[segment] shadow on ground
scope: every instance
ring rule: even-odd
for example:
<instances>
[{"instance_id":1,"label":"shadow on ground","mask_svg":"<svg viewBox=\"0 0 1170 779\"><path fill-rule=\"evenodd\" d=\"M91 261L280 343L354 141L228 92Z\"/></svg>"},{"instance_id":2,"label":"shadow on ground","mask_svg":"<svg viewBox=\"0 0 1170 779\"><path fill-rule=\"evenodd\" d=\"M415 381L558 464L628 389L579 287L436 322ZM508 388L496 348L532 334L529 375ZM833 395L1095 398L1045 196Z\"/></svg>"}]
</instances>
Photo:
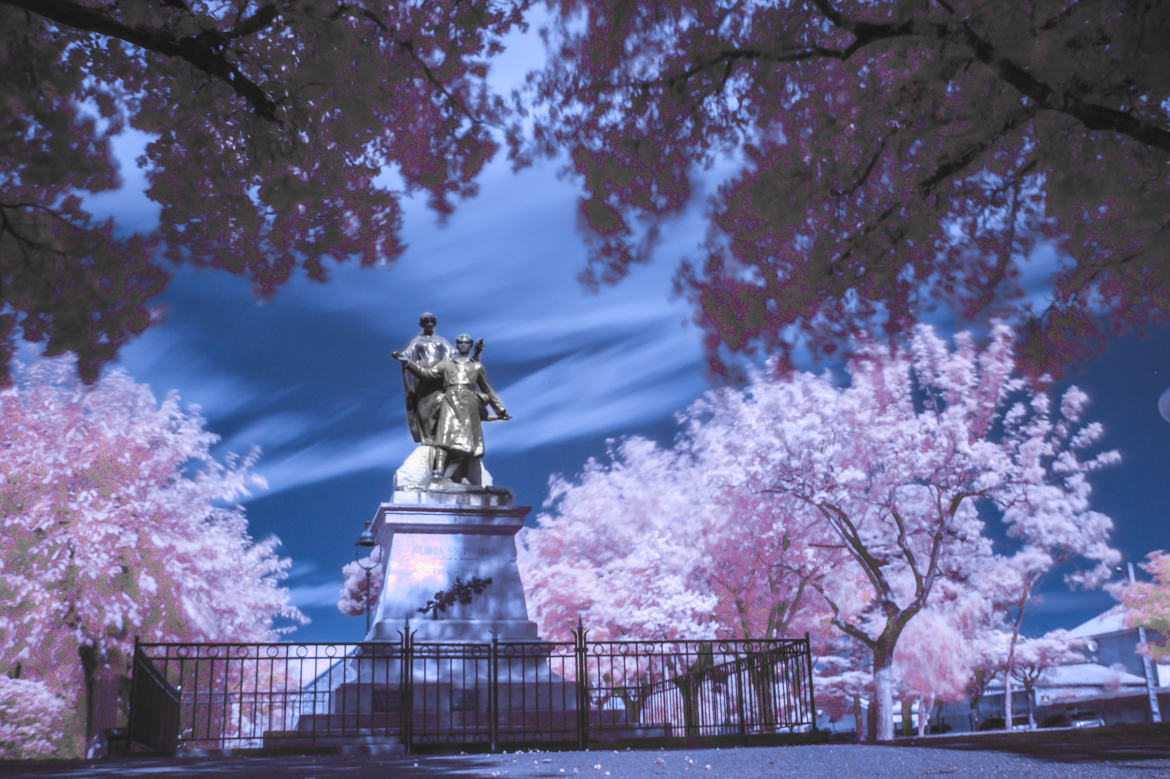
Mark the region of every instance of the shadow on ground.
<instances>
[{"instance_id":1,"label":"shadow on ground","mask_svg":"<svg viewBox=\"0 0 1170 779\"><path fill-rule=\"evenodd\" d=\"M996 751L1012 753L1035 759L1061 763L1078 762L1094 763L1106 761L1170 760L1170 724L1117 725L1094 728L1075 728L1045 729L1023 732L999 732L902 739L895 743L899 746L913 746L970 751Z\"/></svg>"},{"instance_id":2,"label":"shadow on ground","mask_svg":"<svg viewBox=\"0 0 1170 779\"><path fill-rule=\"evenodd\" d=\"M1045 730L1027 733L986 733L904 739L887 746L838 743L720 748L678 743L673 749L601 750L560 752L531 750L469 755L301 754L236 754L219 756L125 757L99 761L38 761L0 763L0 776L36 779L126 779L166 777L278 777L282 779L332 779L336 777L376 777L380 779L429 779L442 776L482 779L595 779L670 779L691 776L704 779L833 779L856 776L884 779L944 775L967 777L1025 777L1032 779L1127 779L1170 776L1170 725L1143 725L1074 730Z\"/></svg>"}]
</instances>

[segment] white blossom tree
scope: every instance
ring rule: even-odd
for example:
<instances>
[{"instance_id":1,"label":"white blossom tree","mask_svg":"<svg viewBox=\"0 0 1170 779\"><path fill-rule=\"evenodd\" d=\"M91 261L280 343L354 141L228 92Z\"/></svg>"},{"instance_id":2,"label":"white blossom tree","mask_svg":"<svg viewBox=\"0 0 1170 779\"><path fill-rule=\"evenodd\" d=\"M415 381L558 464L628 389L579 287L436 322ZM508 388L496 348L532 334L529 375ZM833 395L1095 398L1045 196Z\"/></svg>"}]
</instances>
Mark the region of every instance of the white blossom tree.
<instances>
[{"instance_id":1,"label":"white blossom tree","mask_svg":"<svg viewBox=\"0 0 1170 779\"><path fill-rule=\"evenodd\" d=\"M351 616L359 616L368 609L374 607L380 594L384 578L384 568L381 558L381 546L374 548L368 556L347 564L342 569L344 583L339 593L338 608L342 613Z\"/></svg>"},{"instance_id":2,"label":"white blossom tree","mask_svg":"<svg viewBox=\"0 0 1170 779\"><path fill-rule=\"evenodd\" d=\"M1013 332L1001 323L992 329L989 346L980 351L970 334L958 334L953 351L928 327L918 326L907 349L863 344L847 366L849 386L841 388L827 375L797 374L783 381L754 380L745 390L714 392L696 406L695 425L707 433L712 445L737 446L744 436L758 436L760 456L754 468L741 474L741 481L755 489L790 496L816 510L867 582L864 588L833 592L838 577L808 579L833 609L833 625L871 647L874 654L874 681L878 740L892 737L893 656L907 622L928 606L937 583L944 580L973 587L995 558L976 505L981 501L996 509L1008 533L1025 538L1060 534L1080 522L1109 527L1109 519L1089 509L1086 473L1118 459L1114 452L1078 460L1078 453L1096 443L1102 432L1099 425L1078 425L1085 394L1074 388L1065 393L1059 418L1052 417L1047 396L1014 377ZM1071 577L1075 583L1097 584L1107 576L1116 554L1102 542L1082 549L1092 568Z\"/></svg>"},{"instance_id":3,"label":"white blossom tree","mask_svg":"<svg viewBox=\"0 0 1170 779\"><path fill-rule=\"evenodd\" d=\"M9 760L48 757L60 751L65 734L65 720L67 701L60 695L51 690L45 681L15 678L0 673L0 760Z\"/></svg>"},{"instance_id":4,"label":"white blossom tree","mask_svg":"<svg viewBox=\"0 0 1170 779\"><path fill-rule=\"evenodd\" d=\"M1086 640L1073 638L1066 630L1056 630L1039 637L1013 641L1011 657L1003 659L1011 676L1020 683L1025 693L1029 727L1035 729L1034 694L1035 686L1045 672L1052 667L1086 662L1086 657L1078 650L1084 646ZM1010 723L1012 719L1005 719L1005 723Z\"/></svg>"},{"instance_id":5,"label":"white blossom tree","mask_svg":"<svg viewBox=\"0 0 1170 779\"><path fill-rule=\"evenodd\" d=\"M279 633L279 620L304 621L281 583L291 562L276 555L277 539L252 540L243 510L233 502L264 482L251 471L256 455L217 461L210 452L216 440L195 411L183 409L175 392L158 403L147 387L114 370L87 388L79 383L71 360L57 359L17 368L14 385L0 392L0 497L6 541L0 552L0 601L7 605L0 617L0 674L43 680L53 692L84 708L90 737L93 733L94 682L126 673L135 635L146 641L217 640L271 640Z\"/></svg>"},{"instance_id":6,"label":"white blossom tree","mask_svg":"<svg viewBox=\"0 0 1170 779\"><path fill-rule=\"evenodd\" d=\"M929 610L918 613L909 623L898 644L894 659L894 673L904 699L918 702L918 735L925 734L932 718L936 702L960 699L965 693L966 685L972 673L969 643L947 620Z\"/></svg>"},{"instance_id":7,"label":"white blossom tree","mask_svg":"<svg viewBox=\"0 0 1170 779\"><path fill-rule=\"evenodd\" d=\"M530 611L545 638L566 639L580 619L597 639L639 638L643 639L715 637L718 626L712 618L718 601L706 577L706 558L703 553L706 514L696 515L700 490L697 484L687 482L678 454L637 438L618 443L608 467L590 459L577 482L553 478L546 506L551 510L537 518L537 529L523 529L518 537L518 560Z\"/></svg>"}]
</instances>

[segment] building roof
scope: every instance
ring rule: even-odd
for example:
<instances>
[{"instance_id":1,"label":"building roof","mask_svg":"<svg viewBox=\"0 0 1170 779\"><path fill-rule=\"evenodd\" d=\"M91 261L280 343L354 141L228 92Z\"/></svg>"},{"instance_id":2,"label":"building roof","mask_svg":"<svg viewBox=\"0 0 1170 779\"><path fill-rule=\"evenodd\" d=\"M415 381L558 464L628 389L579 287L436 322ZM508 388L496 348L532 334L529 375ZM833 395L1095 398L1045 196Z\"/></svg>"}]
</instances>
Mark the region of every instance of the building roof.
<instances>
[{"instance_id":1,"label":"building roof","mask_svg":"<svg viewBox=\"0 0 1170 779\"><path fill-rule=\"evenodd\" d=\"M1035 685L1037 689L1047 688L1086 687L1102 688L1119 686L1144 685L1144 678L1125 671L1120 668L1111 668L1095 663L1080 663L1055 666L1047 669L1043 672ZM1003 686L1002 675L986 685L986 692L1002 692ZM1013 680L1013 689L1021 689L1022 685L1019 681Z\"/></svg>"},{"instance_id":2,"label":"building roof","mask_svg":"<svg viewBox=\"0 0 1170 779\"><path fill-rule=\"evenodd\" d=\"M1071 636L1077 638L1088 638L1117 633L1126 632L1132 629L1126 624L1126 609L1119 604L1068 631Z\"/></svg>"},{"instance_id":3,"label":"building roof","mask_svg":"<svg viewBox=\"0 0 1170 779\"><path fill-rule=\"evenodd\" d=\"M1144 685L1144 678L1117 668L1115 669L1092 663L1077 664L1055 666L1045 670L1038 681L1036 686L1077 686Z\"/></svg>"}]
</instances>

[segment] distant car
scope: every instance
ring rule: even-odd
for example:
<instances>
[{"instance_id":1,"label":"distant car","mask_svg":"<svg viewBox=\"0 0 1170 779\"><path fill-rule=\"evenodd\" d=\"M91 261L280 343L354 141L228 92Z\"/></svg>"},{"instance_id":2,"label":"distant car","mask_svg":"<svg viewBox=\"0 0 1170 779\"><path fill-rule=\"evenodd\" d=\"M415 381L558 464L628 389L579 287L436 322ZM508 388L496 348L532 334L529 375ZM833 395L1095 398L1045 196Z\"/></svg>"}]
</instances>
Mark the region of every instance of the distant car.
<instances>
[{"instance_id":1,"label":"distant car","mask_svg":"<svg viewBox=\"0 0 1170 779\"><path fill-rule=\"evenodd\" d=\"M1090 711L1073 713L1070 717L1070 723L1072 727L1078 728L1100 727L1105 725L1104 720L1098 713Z\"/></svg>"},{"instance_id":2,"label":"distant car","mask_svg":"<svg viewBox=\"0 0 1170 779\"><path fill-rule=\"evenodd\" d=\"M1104 720L1098 713L1090 711L1066 713L1058 713L1051 715L1044 720L1040 727L1049 728L1064 727L1083 728L1104 726Z\"/></svg>"}]
</instances>

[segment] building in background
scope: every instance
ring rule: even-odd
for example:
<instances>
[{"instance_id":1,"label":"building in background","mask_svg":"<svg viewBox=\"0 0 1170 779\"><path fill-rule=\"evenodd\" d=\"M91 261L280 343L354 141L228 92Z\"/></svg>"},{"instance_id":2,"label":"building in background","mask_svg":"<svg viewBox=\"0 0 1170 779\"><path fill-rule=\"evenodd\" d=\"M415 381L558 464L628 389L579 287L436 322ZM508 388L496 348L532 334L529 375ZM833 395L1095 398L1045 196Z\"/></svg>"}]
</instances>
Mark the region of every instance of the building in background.
<instances>
[{"instance_id":1,"label":"building in background","mask_svg":"<svg viewBox=\"0 0 1170 779\"><path fill-rule=\"evenodd\" d=\"M1082 651L1091 662L1052 667L1043 673L1034 688L1034 715L1038 727L1077 726L1150 722L1150 709L1137 628L1126 626L1124 608L1118 605L1069 630L1072 637L1086 640L1088 644ZM938 718L940 729L950 731L1004 729L1004 691L1001 677L988 684L987 691L973 709L968 701L944 704ZM1161 711L1170 710L1170 667L1151 663L1154 684ZM1027 698L1021 685L1013 684L1013 728L1027 727ZM1148 630L1149 641L1161 641L1161 635Z\"/></svg>"}]
</instances>

